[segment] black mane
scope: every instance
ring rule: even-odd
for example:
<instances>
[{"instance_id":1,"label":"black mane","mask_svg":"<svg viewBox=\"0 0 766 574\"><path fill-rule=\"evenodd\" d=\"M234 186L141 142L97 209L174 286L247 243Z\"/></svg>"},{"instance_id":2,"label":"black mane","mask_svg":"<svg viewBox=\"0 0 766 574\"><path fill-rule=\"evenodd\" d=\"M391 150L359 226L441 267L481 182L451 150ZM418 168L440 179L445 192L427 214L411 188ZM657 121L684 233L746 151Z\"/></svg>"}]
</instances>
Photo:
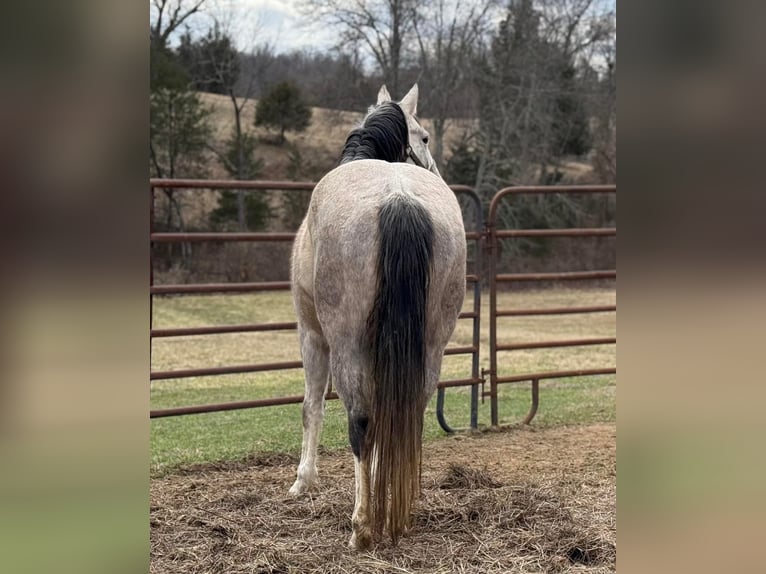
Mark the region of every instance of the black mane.
<instances>
[{"instance_id":1,"label":"black mane","mask_svg":"<svg viewBox=\"0 0 766 574\"><path fill-rule=\"evenodd\" d=\"M406 151L408 140L408 129L406 119L402 110L399 105L393 102L387 102L377 106L365 120L362 126L353 130L347 138L341 156L340 165L358 159L377 159L389 162L404 162L406 158Z\"/></svg>"}]
</instances>

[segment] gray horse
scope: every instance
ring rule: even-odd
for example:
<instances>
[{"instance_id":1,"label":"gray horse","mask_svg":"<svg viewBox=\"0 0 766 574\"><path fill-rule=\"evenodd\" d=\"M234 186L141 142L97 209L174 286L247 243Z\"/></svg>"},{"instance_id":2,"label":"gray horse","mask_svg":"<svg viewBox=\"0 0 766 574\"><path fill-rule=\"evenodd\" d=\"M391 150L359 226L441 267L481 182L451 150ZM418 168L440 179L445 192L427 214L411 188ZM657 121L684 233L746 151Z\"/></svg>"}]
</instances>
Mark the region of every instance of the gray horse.
<instances>
[{"instance_id":1,"label":"gray horse","mask_svg":"<svg viewBox=\"0 0 766 574\"><path fill-rule=\"evenodd\" d=\"M421 440L425 407L437 386L444 350L454 329L465 295L466 246L461 211L454 195L440 176L427 147L428 135L416 118L418 92L416 84L398 104L392 101L384 85L361 126L349 134L339 165L316 185L308 211L295 240L292 258L292 288L305 373L302 453L291 495L301 495L318 484L316 457L324 410L324 396L330 376L348 414L349 437L355 463L355 500L350 547L365 549L387 529L395 545L409 526L411 508L420 491Z\"/></svg>"}]
</instances>

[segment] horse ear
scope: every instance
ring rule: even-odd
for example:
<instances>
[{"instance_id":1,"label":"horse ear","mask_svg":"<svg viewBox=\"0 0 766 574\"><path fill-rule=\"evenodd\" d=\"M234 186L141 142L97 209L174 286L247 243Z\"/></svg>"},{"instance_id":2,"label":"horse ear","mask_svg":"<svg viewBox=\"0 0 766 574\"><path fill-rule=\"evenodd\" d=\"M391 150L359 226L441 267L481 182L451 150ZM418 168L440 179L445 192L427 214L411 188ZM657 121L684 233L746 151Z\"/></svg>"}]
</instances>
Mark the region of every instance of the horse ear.
<instances>
[{"instance_id":1,"label":"horse ear","mask_svg":"<svg viewBox=\"0 0 766 574\"><path fill-rule=\"evenodd\" d=\"M416 115L417 110L418 90L418 86L416 82L408 93L401 99L400 105L403 110L410 115Z\"/></svg>"},{"instance_id":2,"label":"horse ear","mask_svg":"<svg viewBox=\"0 0 766 574\"><path fill-rule=\"evenodd\" d=\"M391 97L384 83L380 89L378 93L376 106L386 102L391 101Z\"/></svg>"}]
</instances>

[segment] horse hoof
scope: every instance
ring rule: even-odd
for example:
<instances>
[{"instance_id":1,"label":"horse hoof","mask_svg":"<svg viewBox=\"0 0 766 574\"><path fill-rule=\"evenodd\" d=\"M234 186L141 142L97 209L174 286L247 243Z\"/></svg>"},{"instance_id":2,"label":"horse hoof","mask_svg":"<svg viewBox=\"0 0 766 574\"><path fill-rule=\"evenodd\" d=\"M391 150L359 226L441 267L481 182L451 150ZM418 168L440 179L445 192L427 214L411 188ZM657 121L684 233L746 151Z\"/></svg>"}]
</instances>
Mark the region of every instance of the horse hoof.
<instances>
[{"instance_id":1,"label":"horse hoof","mask_svg":"<svg viewBox=\"0 0 766 574\"><path fill-rule=\"evenodd\" d=\"M308 491L308 488L303 481L297 479L289 490L289 494L294 497L298 497L304 494Z\"/></svg>"},{"instance_id":2,"label":"horse hoof","mask_svg":"<svg viewBox=\"0 0 766 574\"><path fill-rule=\"evenodd\" d=\"M359 551L365 550L371 546L372 540L372 536L368 530L364 530L360 531L354 531L348 543L349 548Z\"/></svg>"}]
</instances>

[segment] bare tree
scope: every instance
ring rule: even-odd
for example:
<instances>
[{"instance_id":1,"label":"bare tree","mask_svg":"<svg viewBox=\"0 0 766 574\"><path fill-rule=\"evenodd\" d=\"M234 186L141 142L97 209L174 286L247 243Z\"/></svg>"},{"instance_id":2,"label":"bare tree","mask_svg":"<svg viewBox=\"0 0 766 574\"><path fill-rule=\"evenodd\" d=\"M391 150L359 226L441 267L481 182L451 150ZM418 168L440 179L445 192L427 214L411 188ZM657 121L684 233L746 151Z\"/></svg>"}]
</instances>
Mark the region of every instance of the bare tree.
<instances>
[{"instance_id":1,"label":"bare tree","mask_svg":"<svg viewBox=\"0 0 766 574\"><path fill-rule=\"evenodd\" d=\"M596 23L600 35L588 48L588 59L593 80L589 85L592 91L590 101L590 116L594 124L593 131L593 160L594 170L601 183L615 183L617 166L616 130L617 110L617 99L616 24L616 16L614 11L605 11Z\"/></svg>"},{"instance_id":2,"label":"bare tree","mask_svg":"<svg viewBox=\"0 0 766 574\"><path fill-rule=\"evenodd\" d=\"M594 52L604 37L607 4L592 0L511 0L485 54L474 64L480 101L479 128L475 139L461 150L456 169L473 170L475 188L487 198L497 189L509 185L559 183L567 176L562 164L570 157L580 157L588 153L593 135L593 113L588 110L591 86L599 86L599 81L586 81L585 75L590 73ZM505 226L566 227L576 223L583 214L583 206L576 201L556 194L524 198L501 207L498 216ZM515 241L504 245L507 261L540 245Z\"/></svg>"},{"instance_id":3,"label":"bare tree","mask_svg":"<svg viewBox=\"0 0 766 574\"><path fill-rule=\"evenodd\" d=\"M540 174L541 183L546 180L546 163L553 163L566 146L562 146L562 131L578 129L576 117L565 118L561 115L572 112L567 105L578 100L583 103L593 102L589 110L583 109L583 121L588 121L584 116L586 112L590 121L589 131L594 133L589 143L596 144L596 166L600 155L609 181L615 181L616 171L609 178L608 173L612 167L616 170L616 157L611 161L616 152L614 133L616 129L616 75L614 52L616 48L616 18L614 2L609 0L538 0L538 10L541 15L541 29L546 41L559 47L561 51L562 77L557 87L559 106L554 111L554 123L549 125L559 131L558 138L553 134L549 134L549 144L542 155ZM585 78L592 70L601 77L593 87ZM585 72L576 80L572 77L578 72Z\"/></svg>"},{"instance_id":4,"label":"bare tree","mask_svg":"<svg viewBox=\"0 0 766 574\"><path fill-rule=\"evenodd\" d=\"M593 158L594 170L601 183L615 183L617 175L617 153L616 138L617 102L616 63L613 59L607 62L607 69L603 77L599 81L593 99L592 107L593 111L592 115L595 123L594 132Z\"/></svg>"},{"instance_id":5,"label":"bare tree","mask_svg":"<svg viewBox=\"0 0 766 574\"><path fill-rule=\"evenodd\" d=\"M554 183L561 177L560 165L564 155L582 155L589 148L590 126L585 103L588 98L581 75L584 65L593 59L593 51L608 34L607 22L613 5L599 0L513 0L494 38L482 73L481 158L476 183L477 187L497 187L519 182Z\"/></svg>"},{"instance_id":6,"label":"bare tree","mask_svg":"<svg viewBox=\"0 0 766 574\"><path fill-rule=\"evenodd\" d=\"M547 40L561 46L566 56L592 54L592 50L614 33L614 1L604 0L537 0L535 6L541 17L541 29Z\"/></svg>"},{"instance_id":7,"label":"bare tree","mask_svg":"<svg viewBox=\"0 0 766 574\"><path fill-rule=\"evenodd\" d=\"M399 94L400 85L400 72L403 66L404 49L412 33L419 3L415 0L302 0L300 6L305 18L313 22L319 21L338 29L340 36L340 44L357 42L368 50L379 66L385 82L393 94Z\"/></svg>"},{"instance_id":8,"label":"bare tree","mask_svg":"<svg viewBox=\"0 0 766 574\"><path fill-rule=\"evenodd\" d=\"M152 14L153 24L150 25L150 36L152 45L161 48L166 47L171 34L177 30L194 15L200 12L203 6L207 0L151 0Z\"/></svg>"},{"instance_id":9,"label":"bare tree","mask_svg":"<svg viewBox=\"0 0 766 574\"><path fill-rule=\"evenodd\" d=\"M235 31L231 17L233 13L229 12L226 16L213 18L213 26L204 37L194 42L188 33L183 37L180 52L189 62L195 82L199 88L227 96L231 103L234 120L233 132L224 149L210 146L227 171L237 180L254 179L262 166L254 155L256 141L255 136L246 130L242 117L245 107L251 105L262 69L252 63L268 64L269 58L253 58L256 51L270 51L269 47L252 45L248 65L243 67L243 54L238 51L234 43ZM237 215L239 231L247 230L247 208L244 190L237 190ZM256 38L260 25L256 18L252 24L252 35Z\"/></svg>"},{"instance_id":10,"label":"bare tree","mask_svg":"<svg viewBox=\"0 0 766 574\"><path fill-rule=\"evenodd\" d=\"M434 158L439 169L443 171L444 135L450 118L456 115L455 102L472 75L471 58L484 42L489 30L490 20L499 0L433 0L422 2L413 25L418 47L422 82L426 87L426 108L433 121Z\"/></svg>"}]
</instances>

